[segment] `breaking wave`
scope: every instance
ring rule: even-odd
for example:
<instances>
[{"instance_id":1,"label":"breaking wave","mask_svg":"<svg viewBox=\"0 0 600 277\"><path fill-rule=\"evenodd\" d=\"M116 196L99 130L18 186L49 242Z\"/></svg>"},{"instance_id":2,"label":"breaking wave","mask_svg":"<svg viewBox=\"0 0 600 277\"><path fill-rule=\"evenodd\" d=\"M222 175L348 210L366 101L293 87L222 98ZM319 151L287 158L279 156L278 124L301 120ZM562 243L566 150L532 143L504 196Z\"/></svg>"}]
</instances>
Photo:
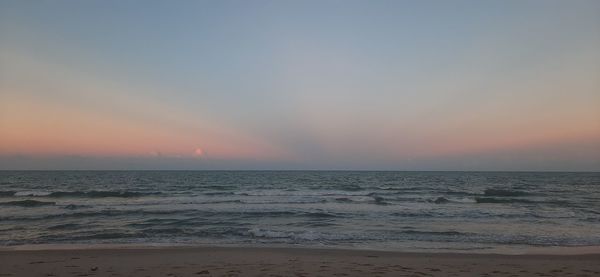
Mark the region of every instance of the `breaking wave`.
<instances>
[{"instance_id":1,"label":"breaking wave","mask_svg":"<svg viewBox=\"0 0 600 277\"><path fill-rule=\"evenodd\" d=\"M493 189L486 189L484 192L484 196L508 197L522 196L526 196L530 195L530 193L514 190L499 189L495 189L491 188Z\"/></svg>"}]
</instances>

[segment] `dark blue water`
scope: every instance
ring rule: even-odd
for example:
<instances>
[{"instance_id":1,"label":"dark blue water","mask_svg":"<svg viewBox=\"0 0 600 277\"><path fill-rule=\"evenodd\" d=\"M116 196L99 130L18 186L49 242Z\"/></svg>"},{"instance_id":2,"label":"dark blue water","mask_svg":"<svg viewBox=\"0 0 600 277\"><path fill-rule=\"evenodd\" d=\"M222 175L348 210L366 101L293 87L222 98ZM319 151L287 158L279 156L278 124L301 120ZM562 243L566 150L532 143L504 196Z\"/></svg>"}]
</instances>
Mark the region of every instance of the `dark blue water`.
<instances>
[{"instance_id":1,"label":"dark blue water","mask_svg":"<svg viewBox=\"0 0 600 277\"><path fill-rule=\"evenodd\" d=\"M513 248L558 246L600 246L600 173L451 172L253 171L0 171L0 246L40 244L90 243L181 244L291 245L402 250L462 250L471 251Z\"/></svg>"}]
</instances>

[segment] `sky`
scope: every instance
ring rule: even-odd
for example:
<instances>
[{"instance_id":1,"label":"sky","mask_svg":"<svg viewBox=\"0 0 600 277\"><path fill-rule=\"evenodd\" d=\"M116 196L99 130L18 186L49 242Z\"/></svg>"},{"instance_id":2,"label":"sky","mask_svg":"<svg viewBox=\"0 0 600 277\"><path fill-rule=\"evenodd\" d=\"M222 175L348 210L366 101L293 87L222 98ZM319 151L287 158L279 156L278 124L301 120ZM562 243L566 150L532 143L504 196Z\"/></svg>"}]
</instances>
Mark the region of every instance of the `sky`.
<instances>
[{"instance_id":1,"label":"sky","mask_svg":"<svg viewBox=\"0 0 600 277\"><path fill-rule=\"evenodd\" d=\"M537 170L600 171L600 1L509 0L505 1L285 1L149 1L128 0L52 1L4 0L0 2L0 169L271 169L362 170Z\"/></svg>"}]
</instances>

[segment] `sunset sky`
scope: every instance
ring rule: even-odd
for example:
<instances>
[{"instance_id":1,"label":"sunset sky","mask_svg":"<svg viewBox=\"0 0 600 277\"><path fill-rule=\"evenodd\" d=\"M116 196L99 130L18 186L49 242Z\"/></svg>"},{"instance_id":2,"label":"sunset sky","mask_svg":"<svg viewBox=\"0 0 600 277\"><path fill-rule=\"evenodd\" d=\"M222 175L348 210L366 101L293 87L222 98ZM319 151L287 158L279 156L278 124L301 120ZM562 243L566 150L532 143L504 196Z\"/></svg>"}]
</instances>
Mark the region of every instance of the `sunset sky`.
<instances>
[{"instance_id":1,"label":"sunset sky","mask_svg":"<svg viewBox=\"0 0 600 277\"><path fill-rule=\"evenodd\" d=\"M414 170L600 170L600 1L182 1L38 1L0 0L0 169L357 169Z\"/></svg>"}]
</instances>

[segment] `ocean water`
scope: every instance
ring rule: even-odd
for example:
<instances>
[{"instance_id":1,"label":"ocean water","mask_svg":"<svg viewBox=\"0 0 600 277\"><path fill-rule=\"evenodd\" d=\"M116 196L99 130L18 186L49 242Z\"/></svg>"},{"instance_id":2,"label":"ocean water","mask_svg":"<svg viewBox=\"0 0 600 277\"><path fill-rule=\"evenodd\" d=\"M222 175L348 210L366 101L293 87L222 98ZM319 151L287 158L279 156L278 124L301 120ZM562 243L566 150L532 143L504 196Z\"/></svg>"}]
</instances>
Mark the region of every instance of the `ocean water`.
<instances>
[{"instance_id":1,"label":"ocean water","mask_svg":"<svg viewBox=\"0 0 600 277\"><path fill-rule=\"evenodd\" d=\"M108 244L261 245L355 248L412 251L488 251L565 246L600 246L600 173L480 172L410 172L316 171L0 171L0 246L60 244Z\"/></svg>"}]
</instances>

